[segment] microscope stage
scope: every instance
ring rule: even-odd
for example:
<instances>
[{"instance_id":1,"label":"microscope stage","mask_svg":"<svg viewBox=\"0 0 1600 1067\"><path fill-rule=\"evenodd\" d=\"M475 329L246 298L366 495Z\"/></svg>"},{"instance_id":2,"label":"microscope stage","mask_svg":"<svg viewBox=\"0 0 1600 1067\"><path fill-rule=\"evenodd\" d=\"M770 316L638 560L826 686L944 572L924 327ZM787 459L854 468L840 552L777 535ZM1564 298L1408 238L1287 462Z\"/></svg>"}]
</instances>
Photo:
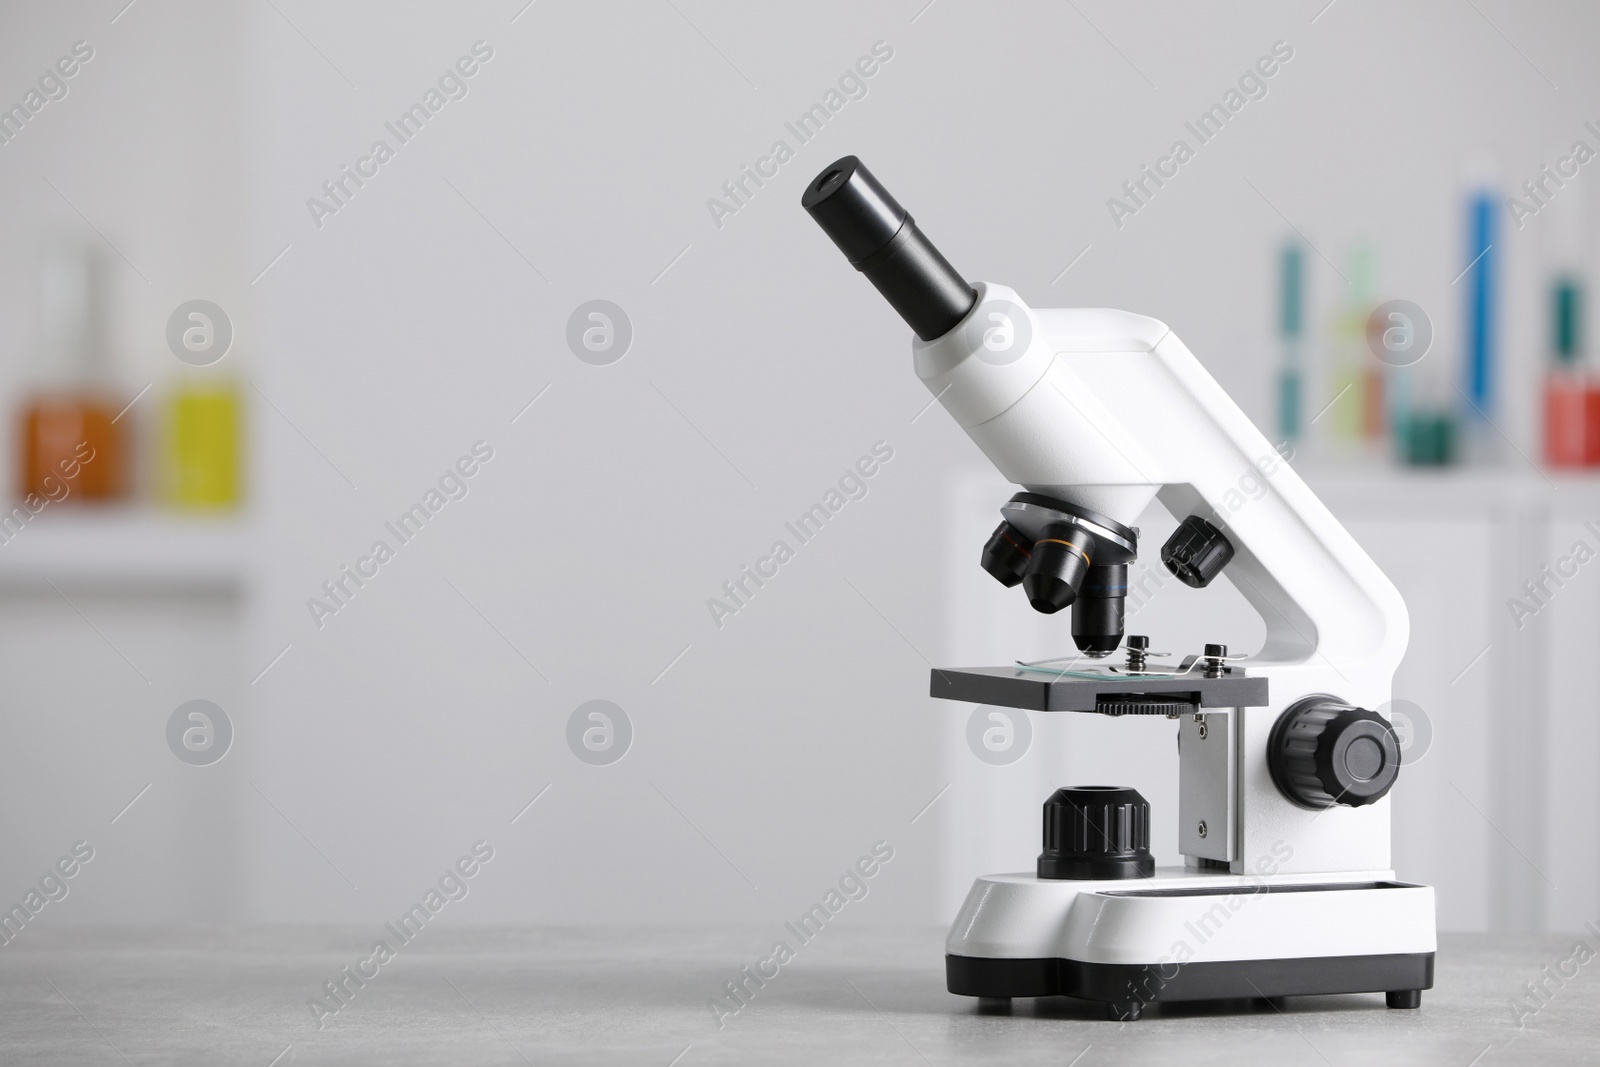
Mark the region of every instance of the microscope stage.
<instances>
[{"instance_id":1,"label":"microscope stage","mask_svg":"<svg viewBox=\"0 0 1600 1067\"><path fill-rule=\"evenodd\" d=\"M1182 674L1131 674L1102 667L1062 670L1015 665L931 670L930 695L937 698L1038 711L1099 712L1105 714L1176 714L1208 708L1224 709L1268 705L1268 679L1246 676L1241 670L1230 669L1220 677L1207 677L1197 670Z\"/></svg>"}]
</instances>

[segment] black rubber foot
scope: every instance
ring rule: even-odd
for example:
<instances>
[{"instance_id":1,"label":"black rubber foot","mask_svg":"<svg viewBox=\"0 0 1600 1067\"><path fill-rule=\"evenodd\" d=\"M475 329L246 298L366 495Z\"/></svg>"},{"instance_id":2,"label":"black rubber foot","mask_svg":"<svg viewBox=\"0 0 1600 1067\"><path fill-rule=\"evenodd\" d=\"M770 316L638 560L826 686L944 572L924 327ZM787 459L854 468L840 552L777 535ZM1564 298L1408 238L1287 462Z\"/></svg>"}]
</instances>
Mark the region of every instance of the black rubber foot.
<instances>
[{"instance_id":1,"label":"black rubber foot","mask_svg":"<svg viewBox=\"0 0 1600 1067\"><path fill-rule=\"evenodd\" d=\"M1106 1017L1108 1021L1138 1021L1142 1015L1143 1004L1138 1001L1107 1001L1105 1005Z\"/></svg>"},{"instance_id":2,"label":"black rubber foot","mask_svg":"<svg viewBox=\"0 0 1600 1067\"><path fill-rule=\"evenodd\" d=\"M977 1003L977 1011L981 1014L1011 1014L1013 1006L1012 997L979 997Z\"/></svg>"},{"instance_id":3,"label":"black rubber foot","mask_svg":"<svg viewBox=\"0 0 1600 1067\"><path fill-rule=\"evenodd\" d=\"M1421 991L1414 989L1409 990L1389 991L1386 994L1386 1004L1389 1009L1416 1009L1420 1007L1421 999Z\"/></svg>"}]
</instances>

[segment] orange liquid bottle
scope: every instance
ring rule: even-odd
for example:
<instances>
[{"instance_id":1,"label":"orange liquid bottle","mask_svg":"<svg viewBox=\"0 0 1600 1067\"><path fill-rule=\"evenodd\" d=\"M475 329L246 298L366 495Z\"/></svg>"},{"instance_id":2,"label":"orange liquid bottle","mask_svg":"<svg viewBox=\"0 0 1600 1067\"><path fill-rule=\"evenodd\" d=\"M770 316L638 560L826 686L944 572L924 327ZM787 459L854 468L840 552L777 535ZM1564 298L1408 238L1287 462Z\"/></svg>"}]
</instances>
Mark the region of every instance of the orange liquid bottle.
<instances>
[{"instance_id":1,"label":"orange liquid bottle","mask_svg":"<svg viewBox=\"0 0 1600 1067\"><path fill-rule=\"evenodd\" d=\"M106 388L107 368L105 259L91 246L59 245L47 251L42 270L39 311L42 378L21 411L18 490L25 496L57 503L69 499L106 502L127 494L126 421Z\"/></svg>"},{"instance_id":2,"label":"orange liquid bottle","mask_svg":"<svg viewBox=\"0 0 1600 1067\"><path fill-rule=\"evenodd\" d=\"M91 395L69 393L39 395L24 409L21 492L54 501L70 496L86 500L112 500L124 495L123 447L116 409Z\"/></svg>"}]
</instances>

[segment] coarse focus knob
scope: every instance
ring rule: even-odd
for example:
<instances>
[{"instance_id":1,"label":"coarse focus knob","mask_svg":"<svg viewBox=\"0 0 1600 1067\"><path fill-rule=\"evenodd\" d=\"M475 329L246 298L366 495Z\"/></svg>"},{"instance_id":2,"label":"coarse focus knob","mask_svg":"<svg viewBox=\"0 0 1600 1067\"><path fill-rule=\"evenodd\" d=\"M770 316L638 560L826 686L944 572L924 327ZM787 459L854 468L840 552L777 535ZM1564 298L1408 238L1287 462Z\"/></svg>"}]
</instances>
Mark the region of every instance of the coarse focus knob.
<instances>
[{"instance_id":1,"label":"coarse focus knob","mask_svg":"<svg viewBox=\"0 0 1600 1067\"><path fill-rule=\"evenodd\" d=\"M1153 876L1155 865L1149 849L1150 804L1133 788L1107 786L1084 786L1058 789L1043 806L1043 851L1037 861L1037 876L1043 879L1127 879Z\"/></svg>"},{"instance_id":2,"label":"coarse focus knob","mask_svg":"<svg viewBox=\"0 0 1600 1067\"><path fill-rule=\"evenodd\" d=\"M1391 724L1376 712L1350 705L1330 696L1307 697L1288 708L1275 723L1268 741L1268 766L1279 791L1300 806L1321 810L1335 805L1362 806L1376 802L1389 792L1398 776L1401 760L1399 739Z\"/></svg>"},{"instance_id":3,"label":"coarse focus knob","mask_svg":"<svg viewBox=\"0 0 1600 1067\"><path fill-rule=\"evenodd\" d=\"M1197 515L1192 515L1183 520L1163 546L1161 556L1163 564L1183 583L1195 588L1204 588L1219 574L1235 554L1235 549L1226 536L1209 522Z\"/></svg>"}]
</instances>

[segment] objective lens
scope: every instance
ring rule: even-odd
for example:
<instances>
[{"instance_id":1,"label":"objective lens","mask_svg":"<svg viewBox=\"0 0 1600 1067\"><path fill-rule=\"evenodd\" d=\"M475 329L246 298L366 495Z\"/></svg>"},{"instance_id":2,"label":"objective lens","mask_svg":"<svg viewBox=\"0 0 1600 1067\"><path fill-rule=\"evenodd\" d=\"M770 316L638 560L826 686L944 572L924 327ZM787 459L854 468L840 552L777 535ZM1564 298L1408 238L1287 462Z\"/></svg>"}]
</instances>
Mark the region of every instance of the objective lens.
<instances>
[{"instance_id":1,"label":"objective lens","mask_svg":"<svg viewBox=\"0 0 1600 1067\"><path fill-rule=\"evenodd\" d=\"M1002 522L994 532L982 551L981 564L986 571L1008 588L1016 586L1022 581L1031 556L1028 538L1008 522Z\"/></svg>"},{"instance_id":2,"label":"objective lens","mask_svg":"<svg viewBox=\"0 0 1600 1067\"><path fill-rule=\"evenodd\" d=\"M1088 532L1074 525L1057 523L1047 525L1033 547L1031 558L1022 580L1023 589L1035 610L1047 614L1052 614L1072 604L1079 594L1079 588L1092 567L1089 552L1093 539Z\"/></svg>"},{"instance_id":3,"label":"objective lens","mask_svg":"<svg viewBox=\"0 0 1600 1067\"><path fill-rule=\"evenodd\" d=\"M1125 601L1127 589L1127 566L1122 564L1091 567L1082 583L1077 598L1073 603L1072 629L1075 642L1080 651L1092 658L1101 658L1115 651L1121 642L1125 624Z\"/></svg>"}]
</instances>

